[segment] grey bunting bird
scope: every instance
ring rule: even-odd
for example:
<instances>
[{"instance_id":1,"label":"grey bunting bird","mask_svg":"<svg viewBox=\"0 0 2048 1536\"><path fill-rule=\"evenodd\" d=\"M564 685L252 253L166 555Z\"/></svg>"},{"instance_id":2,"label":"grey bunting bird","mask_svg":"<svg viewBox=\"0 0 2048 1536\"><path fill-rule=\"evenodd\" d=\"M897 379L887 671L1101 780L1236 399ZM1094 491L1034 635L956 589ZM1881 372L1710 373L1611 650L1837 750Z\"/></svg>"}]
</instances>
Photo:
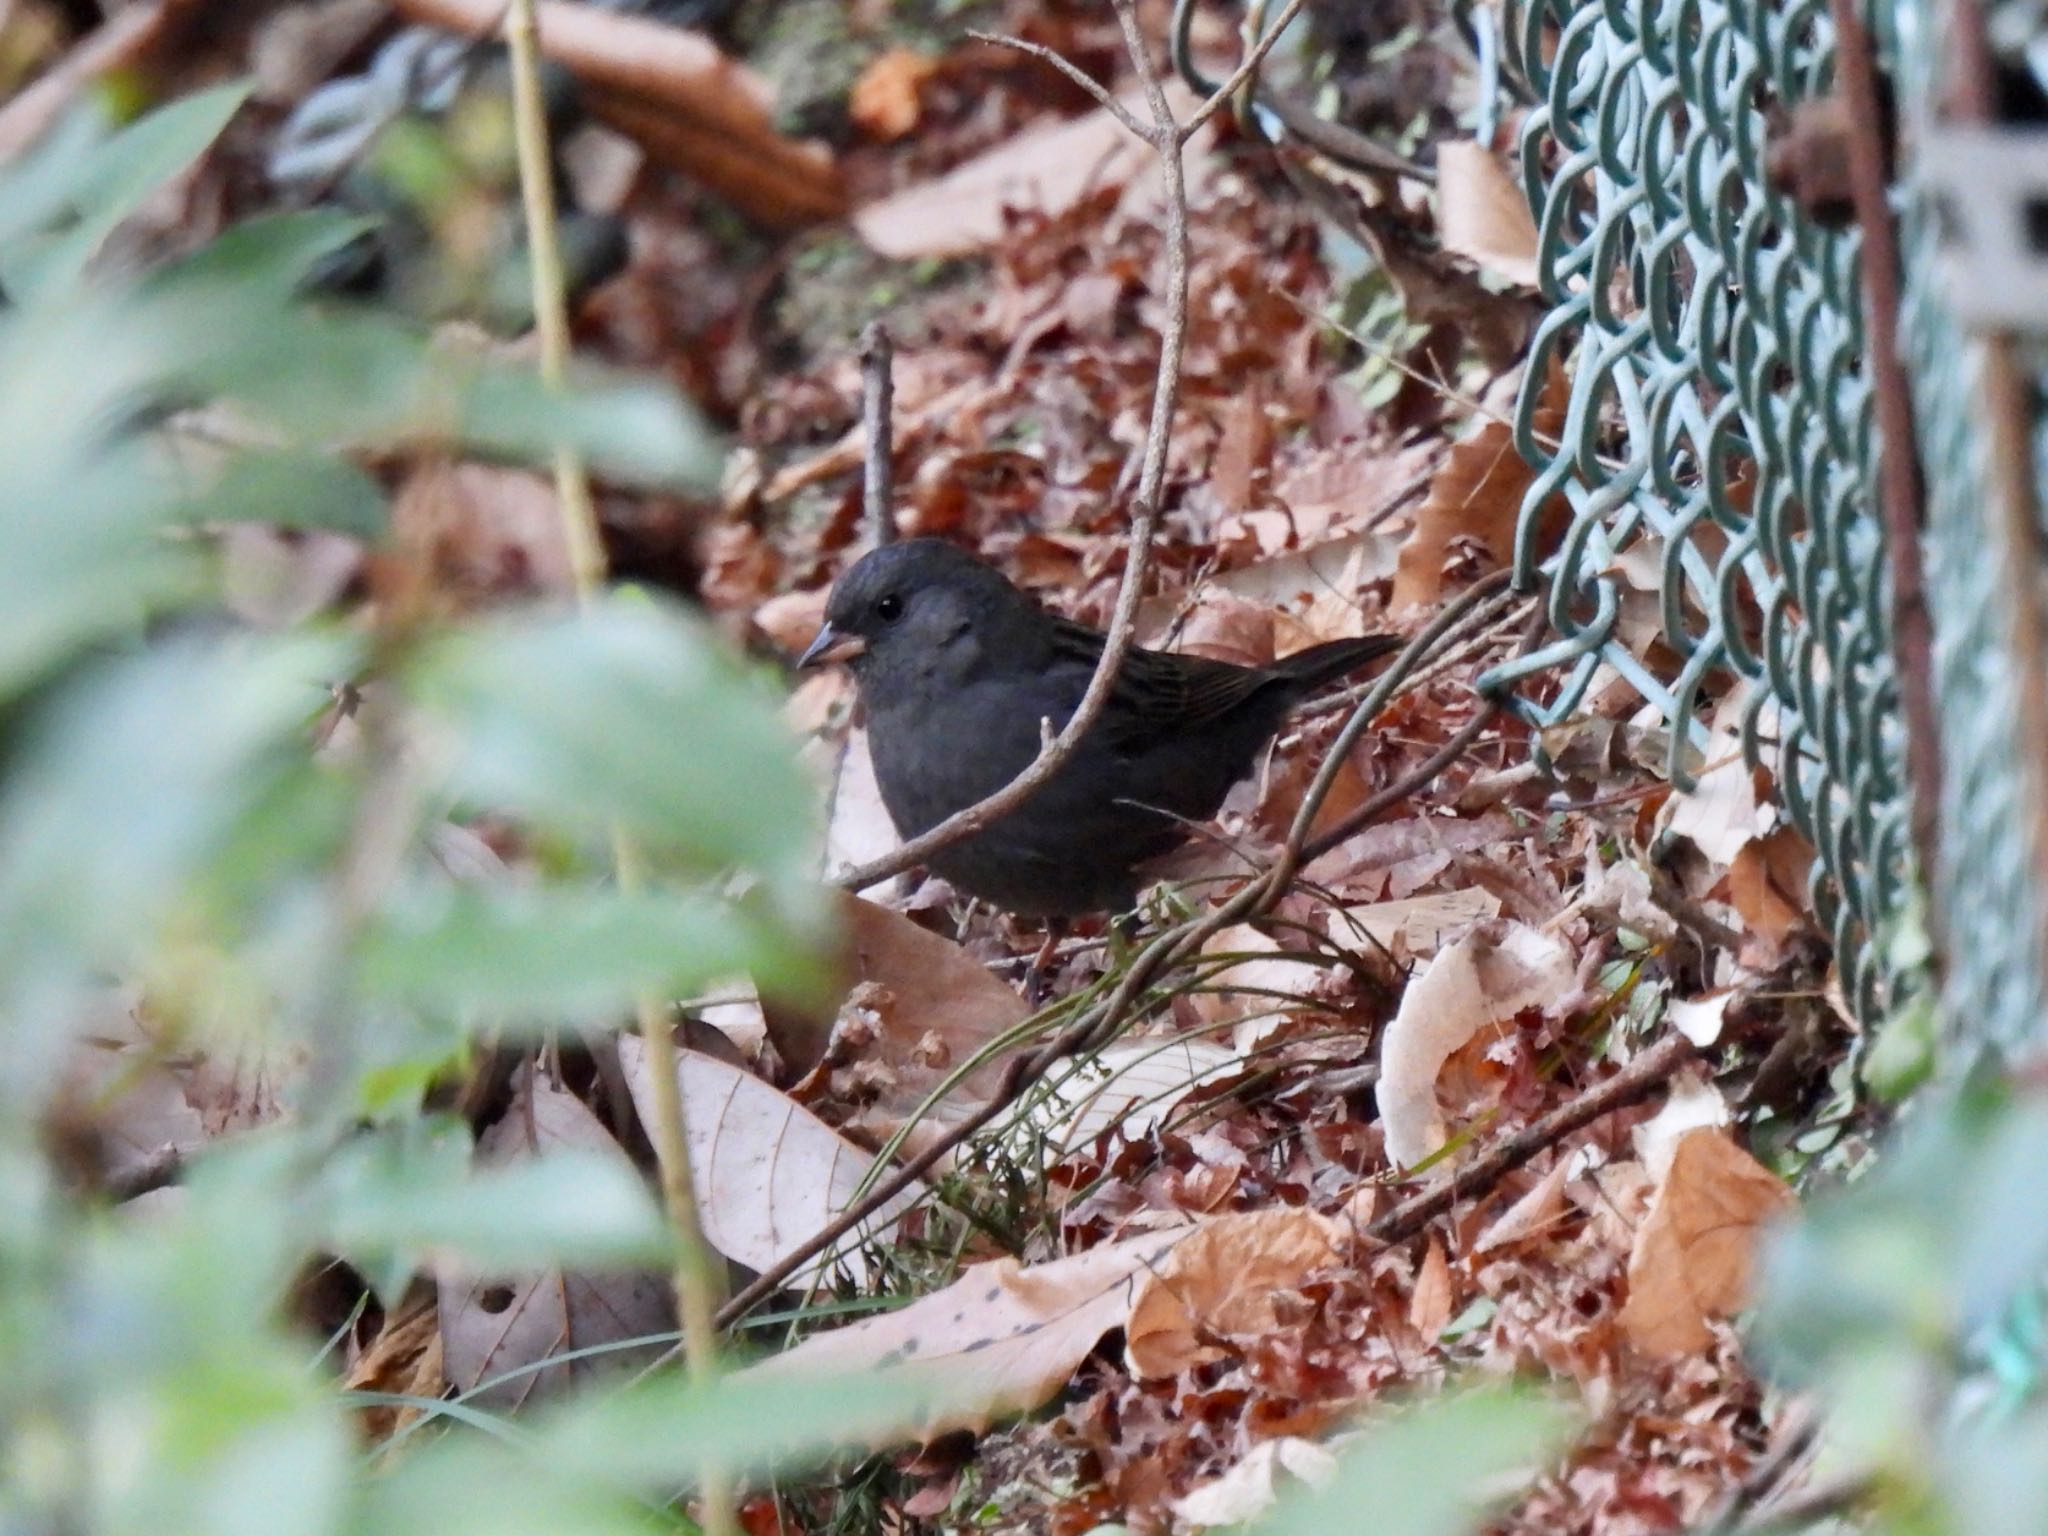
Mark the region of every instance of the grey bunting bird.
<instances>
[{"instance_id":1,"label":"grey bunting bird","mask_svg":"<svg viewBox=\"0 0 2048 1536\"><path fill-rule=\"evenodd\" d=\"M994 569L942 540L923 538L884 545L865 555L840 578L827 601L826 620L799 665L845 662L857 680L880 794L901 836L913 838L1011 782L1041 751L1044 725L1059 731L1079 705L1105 645L1103 634L1048 612ZM1403 643L1394 636L1377 635L1313 645L1270 666L1250 668L1205 658L1131 647L1103 712L1054 775L1018 808L931 856L929 867L957 888L1022 916L1059 917L1134 907L1143 865L1175 848L1194 824L1212 817L1299 700Z\"/></svg>"}]
</instances>

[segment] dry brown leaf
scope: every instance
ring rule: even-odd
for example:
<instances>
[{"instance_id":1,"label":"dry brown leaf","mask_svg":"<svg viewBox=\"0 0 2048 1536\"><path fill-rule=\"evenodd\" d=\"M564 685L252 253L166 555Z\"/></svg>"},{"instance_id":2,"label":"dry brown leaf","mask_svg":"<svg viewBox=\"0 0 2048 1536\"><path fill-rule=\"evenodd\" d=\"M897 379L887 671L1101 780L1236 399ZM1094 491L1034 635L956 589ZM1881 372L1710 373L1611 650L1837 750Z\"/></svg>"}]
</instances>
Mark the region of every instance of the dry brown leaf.
<instances>
[{"instance_id":1,"label":"dry brown leaf","mask_svg":"<svg viewBox=\"0 0 2048 1536\"><path fill-rule=\"evenodd\" d=\"M1442 952L1406 987L1399 1009L1383 1035L1378 1098L1389 1156L1400 1166L1410 1167L1437 1150L1447 1138L1434 1087L1443 1063L1481 1029L1568 993L1575 983L1570 951L1557 938L1520 923L1478 930Z\"/></svg>"},{"instance_id":2,"label":"dry brown leaf","mask_svg":"<svg viewBox=\"0 0 2048 1536\"><path fill-rule=\"evenodd\" d=\"M845 210L845 188L830 150L817 142L788 140L774 128L774 88L760 76L726 55L707 36L646 18L559 0L540 0L539 33L544 52L579 76L593 114L639 141L652 155L686 170L757 218L783 225L839 216ZM503 21L498 0L397 0L407 17L465 36L490 35Z\"/></svg>"},{"instance_id":3,"label":"dry brown leaf","mask_svg":"<svg viewBox=\"0 0 2048 1536\"><path fill-rule=\"evenodd\" d=\"M344 1384L348 1391L388 1394L430 1401L439 1398L447 1388L438 1310L433 1293L422 1287L385 1322L375 1338L349 1371ZM371 1441L380 1443L418 1418L425 1408L415 1403L394 1404L380 1403L362 1408L364 1432Z\"/></svg>"},{"instance_id":4,"label":"dry brown leaf","mask_svg":"<svg viewBox=\"0 0 2048 1536\"><path fill-rule=\"evenodd\" d=\"M849 1204L875 1159L770 1084L701 1052L679 1051L678 1078L688 1133L693 1179L706 1239L724 1255L755 1270L766 1270L802 1245ZM793 1280L841 1266L858 1280L868 1269L858 1244L886 1238L894 1229L896 1216L927 1193L919 1182L906 1189L840 1243L834 1264L808 1263ZM621 1064L644 1124L649 1120L649 1073L645 1045L635 1036L619 1041Z\"/></svg>"},{"instance_id":5,"label":"dry brown leaf","mask_svg":"<svg viewBox=\"0 0 2048 1536\"><path fill-rule=\"evenodd\" d=\"M1262 1334L1275 1328L1275 1300L1312 1272L1335 1262L1347 1229L1342 1223L1304 1208L1285 1208L1223 1215L1202 1222L1141 1280L1126 1323L1126 1359L1133 1373L1144 1378L1168 1377L1195 1365L1222 1358L1225 1350L1209 1340Z\"/></svg>"},{"instance_id":6,"label":"dry brown leaf","mask_svg":"<svg viewBox=\"0 0 2048 1536\"><path fill-rule=\"evenodd\" d=\"M979 1431L1000 1415L1034 1408L1058 1392L1106 1333L1126 1322L1135 1285L1193 1229L1179 1228L1102 1246L1028 1269L1010 1258L971 1267L952 1285L899 1310L809 1338L796 1348L741 1373L738 1379L864 1372L881 1381L910 1371L932 1372L972 1392L971 1397L954 1402L914 1430L927 1439L960 1427Z\"/></svg>"},{"instance_id":7,"label":"dry brown leaf","mask_svg":"<svg viewBox=\"0 0 2048 1536\"><path fill-rule=\"evenodd\" d=\"M1472 434L1454 445L1415 515L1414 527L1399 553L1390 606L1397 611L1406 606L1434 604L1443 592L1447 567L1457 562L1460 546L1478 546L1486 558L1471 573L1502 566L1510 559L1524 495L1534 480L1534 472L1514 448L1512 428L1505 420L1488 418ZM1539 435L1553 440L1562 429L1570 390L1560 367L1554 370L1535 413L1534 428ZM1546 521L1563 513L1562 499L1553 497L1545 512Z\"/></svg>"},{"instance_id":8,"label":"dry brown leaf","mask_svg":"<svg viewBox=\"0 0 2048 1536\"><path fill-rule=\"evenodd\" d=\"M887 50L868 65L853 84L848 101L848 115L853 124L880 142L894 142L916 129L921 116L921 91L940 65L938 60L929 55L901 47Z\"/></svg>"},{"instance_id":9,"label":"dry brown leaf","mask_svg":"<svg viewBox=\"0 0 2048 1536\"><path fill-rule=\"evenodd\" d=\"M1796 1203L1789 1188L1720 1129L1694 1129L1679 1142L1668 1173L1638 1234L1628 1267L1629 1296L1619 1318L1633 1345L1650 1354L1667 1357L1702 1350L1713 1340L1707 1321L1732 1315L1747 1299L1756 1244L1764 1224Z\"/></svg>"},{"instance_id":10,"label":"dry brown leaf","mask_svg":"<svg viewBox=\"0 0 2048 1536\"><path fill-rule=\"evenodd\" d=\"M1564 1188L1574 1166L1572 1157L1560 1157L1548 1173L1487 1227L1474 1244L1472 1253L1479 1255L1526 1240L1545 1231L1562 1213Z\"/></svg>"},{"instance_id":11,"label":"dry brown leaf","mask_svg":"<svg viewBox=\"0 0 2048 1536\"><path fill-rule=\"evenodd\" d=\"M551 483L538 475L491 465L428 460L411 474L393 501L391 518L395 534L410 548L423 551L432 564L438 586L473 601L514 593L568 594L574 585L561 517Z\"/></svg>"},{"instance_id":12,"label":"dry brown leaf","mask_svg":"<svg viewBox=\"0 0 2048 1536\"><path fill-rule=\"evenodd\" d=\"M1793 934L1811 925L1808 876L1815 856L1813 847L1788 823L1742 845L1729 865L1729 900L1742 917L1746 929L1768 945L1772 955Z\"/></svg>"},{"instance_id":13,"label":"dry brown leaf","mask_svg":"<svg viewBox=\"0 0 2048 1536\"><path fill-rule=\"evenodd\" d=\"M1422 1339L1434 1341L1451 1320L1454 1302L1452 1278L1442 1243L1432 1233L1423 1262L1417 1271L1409 1307L1409 1324Z\"/></svg>"},{"instance_id":14,"label":"dry brown leaf","mask_svg":"<svg viewBox=\"0 0 2048 1536\"><path fill-rule=\"evenodd\" d=\"M1075 120L1036 125L931 182L916 185L861 208L852 219L855 229L877 253L899 260L969 255L1000 242L1009 229L1011 209L1061 214L1094 189L1125 183L1151 166L1151 151L1105 111L1098 110ZM1177 116L1194 105L1191 94L1173 81L1167 91ZM1150 110L1139 100L1130 104L1141 114Z\"/></svg>"},{"instance_id":15,"label":"dry brown leaf","mask_svg":"<svg viewBox=\"0 0 2048 1536\"><path fill-rule=\"evenodd\" d=\"M1525 196L1490 149L1475 141L1453 141L1438 145L1438 212L1440 236L1444 248L1517 285L1534 290L1539 284L1539 237Z\"/></svg>"},{"instance_id":16,"label":"dry brown leaf","mask_svg":"<svg viewBox=\"0 0 2048 1536\"><path fill-rule=\"evenodd\" d=\"M532 1276L478 1276L444 1272L437 1276L443 1365L448 1381L481 1406L502 1411L624 1367L644 1365L667 1347L660 1341L531 1370L524 1369L586 1347L671 1333L676 1315L665 1278L653 1273L585 1275L554 1269ZM610 1133L576 1096L526 1066L515 1079L512 1100L505 1113L478 1141L478 1161L493 1166L570 1148L595 1151L629 1166L629 1158ZM478 1393L481 1383L511 1376Z\"/></svg>"},{"instance_id":17,"label":"dry brown leaf","mask_svg":"<svg viewBox=\"0 0 2048 1536\"><path fill-rule=\"evenodd\" d=\"M807 1072L822 1058L834 1022L848 1024L849 1010L857 1008L861 1027L847 1059L860 1068L874 1093L857 1122L862 1128L888 1135L921 1105L931 1091L996 1037L1023 1020L1031 1011L1020 996L959 945L923 928L901 913L846 892L833 892L841 943L838 995L796 1020L775 1006L768 1013L770 1035L787 1064ZM1006 1058L1000 1055L979 1066L933 1107L938 1119L959 1118L988 1101Z\"/></svg>"}]
</instances>

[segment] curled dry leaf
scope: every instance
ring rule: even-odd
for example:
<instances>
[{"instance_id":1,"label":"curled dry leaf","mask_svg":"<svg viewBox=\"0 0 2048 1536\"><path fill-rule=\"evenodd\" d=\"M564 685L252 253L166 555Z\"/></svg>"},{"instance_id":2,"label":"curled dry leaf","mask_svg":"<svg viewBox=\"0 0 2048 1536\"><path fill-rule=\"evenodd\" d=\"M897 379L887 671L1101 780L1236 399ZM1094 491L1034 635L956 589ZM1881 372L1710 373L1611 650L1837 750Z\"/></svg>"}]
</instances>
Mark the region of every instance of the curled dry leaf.
<instances>
[{"instance_id":1,"label":"curled dry leaf","mask_svg":"<svg viewBox=\"0 0 2048 1536\"><path fill-rule=\"evenodd\" d=\"M848 114L853 124L880 142L892 142L909 134L920 122L922 88L939 68L939 61L932 56L905 48L890 48L872 61L855 81L848 100Z\"/></svg>"},{"instance_id":2,"label":"curled dry leaf","mask_svg":"<svg viewBox=\"0 0 2048 1536\"><path fill-rule=\"evenodd\" d=\"M1260 1442L1224 1475L1198 1486L1169 1506L1180 1520L1193 1527L1239 1526L1264 1515L1273 1507L1288 1475L1315 1488L1324 1487L1337 1473L1338 1459L1330 1449L1313 1441L1290 1435Z\"/></svg>"},{"instance_id":3,"label":"curled dry leaf","mask_svg":"<svg viewBox=\"0 0 2048 1536\"><path fill-rule=\"evenodd\" d=\"M1741 727L1749 693L1745 685L1724 698L1716 709L1696 786L1690 792L1674 793L1667 803L1668 830L1689 839L1707 858L1724 867L1732 865L1744 846L1770 832L1778 822L1777 810L1768 796L1759 796L1755 776L1743 757Z\"/></svg>"},{"instance_id":4,"label":"curled dry leaf","mask_svg":"<svg viewBox=\"0 0 2048 1536\"><path fill-rule=\"evenodd\" d=\"M1567 995L1575 981L1570 952L1560 940L1522 924L1508 924L1503 930L1480 929L1442 952L1409 985L1383 1039L1378 1097L1389 1154L1398 1165L1409 1168L1438 1149L1446 1139L1443 1119L1435 1098L1435 1082L1444 1062L1485 1027L1511 1018L1522 1010Z\"/></svg>"},{"instance_id":5,"label":"curled dry leaf","mask_svg":"<svg viewBox=\"0 0 2048 1536\"><path fill-rule=\"evenodd\" d=\"M1348 1229L1335 1219L1305 1209L1283 1208L1223 1215L1204 1221L1147 1274L1139 1287L1126 1324L1126 1359L1134 1374L1146 1378L1170 1377L1192 1366L1222 1358L1225 1350L1210 1340L1270 1332L1276 1325L1274 1302L1312 1272L1335 1262Z\"/></svg>"},{"instance_id":6,"label":"curled dry leaf","mask_svg":"<svg viewBox=\"0 0 2048 1536\"><path fill-rule=\"evenodd\" d=\"M1438 145L1438 212L1440 236L1444 248L1517 285L1534 290L1539 284L1539 237L1526 198L1489 148L1475 141L1455 141Z\"/></svg>"},{"instance_id":7,"label":"curled dry leaf","mask_svg":"<svg viewBox=\"0 0 2048 1536\"><path fill-rule=\"evenodd\" d=\"M1480 1255L1527 1240L1542 1233L1562 1214L1564 1189L1576 1162L1572 1157L1559 1157L1548 1173L1518 1199L1479 1236L1472 1248L1473 1255Z\"/></svg>"},{"instance_id":8,"label":"curled dry leaf","mask_svg":"<svg viewBox=\"0 0 2048 1536\"><path fill-rule=\"evenodd\" d=\"M344 1385L349 1392L371 1392L417 1399L417 1403L378 1403L362 1408L362 1423L369 1440L380 1443L418 1418L427 1404L440 1397L447 1387L438 1310L433 1295L422 1286L407 1302L388 1316L375 1338L350 1369Z\"/></svg>"},{"instance_id":9,"label":"curled dry leaf","mask_svg":"<svg viewBox=\"0 0 2048 1536\"><path fill-rule=\"evenodd\" d=\"M482 1276L443 1272L437 1276L441 1363L447 1380L482 1407L505 1410L621 1367L643 1365L662 1351L676 1323L667 1281L654 1273L587 1275L552 1269L532 1276ZM570 1148L593 1150L629 1165L626 1153L580 1099L528 1067L520 1070L507 1111L478 1141L479 1162L492 1166ZM653 1342L531 1370L533 1366L571 1352L638 1339Z\"/></svg>"},{"instance_id":10,"label":"curled dry leaf","mask_svg":"<svg viewBox=\"0 0 2048 1536\"><path fill-rule=\"evenodd\" d=\"M763 1271L802 1245L849 1204L875 1160L773 1086L705 1053L679 1051L678 1072L695 1191L706 1238L720 1253L750 1268ZM927 1193L923 1184L913 1184L842 1241L835 1253L800 1269L793 1282L841 1267L859 1281L868 1268L857 1245L885 1238L894 1231L896 1216ZM643 1124L650 1120L647 1049L636 1036L619 1041L621 1063Z\"/></svg>"},{"instance_id":11,"label":"curled dry leaf","mask_svg":"<svg viewBox=\"0 0 2048 1536\"><path fill-rule=\"evenodd\" d=\"M1712 1339L1708 1320L1732 1315L1747 1298L1758 1236L1766 1223L1796 1203L1788 1187L1719 1128L1700 1128L1682 1137L1637 1237L1628 1268L1629 1296L1619 1318L1630 1340L1646 1353L1669 1357L1703 1349Z\"/></svg>"},{"instance_id":12,"label":"curled dry leaf","mask_svg":"<svg viewBox=\"0 0 2048 1536\"><path fill-rule=\"evenodd\" d=\"M1135 1287L1191 1230L1183 1228L1138 1237L1028 1268L1008 1258L970 1268L950 1286L899 1310L809 1338L792 1350L741 1373L739 1379L866 1372L884 1380L896 1373L931 1372L966 1390L930 1419L869 1440L872 1445L915 1435L928 1439L961 1427L979 1431L1000 1415L1032 1409L1054 1396L1107 1332L1126 1323Z\"/></svg>"}]
</instances>

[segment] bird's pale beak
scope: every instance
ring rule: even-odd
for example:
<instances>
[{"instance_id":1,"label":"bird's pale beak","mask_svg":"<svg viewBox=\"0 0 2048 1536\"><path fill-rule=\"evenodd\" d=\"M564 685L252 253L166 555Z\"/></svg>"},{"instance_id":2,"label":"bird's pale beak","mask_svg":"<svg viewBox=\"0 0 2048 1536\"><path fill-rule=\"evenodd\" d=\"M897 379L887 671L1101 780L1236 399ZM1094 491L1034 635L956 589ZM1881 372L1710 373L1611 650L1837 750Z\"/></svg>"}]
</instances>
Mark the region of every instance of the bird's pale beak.
<instances>
[{"instance_id":1,"label":"bird's pale beak","mask_svg":"<svg viewBox=\"0 0 2048 1536\"><path fill-rule=\"evenodd\" d=\"M836 630L829 620L822 624L815 638L798 659L798 667L803 668L850 661L866 651L867 643L864 638Z\"/></svg>"}]
</instances>

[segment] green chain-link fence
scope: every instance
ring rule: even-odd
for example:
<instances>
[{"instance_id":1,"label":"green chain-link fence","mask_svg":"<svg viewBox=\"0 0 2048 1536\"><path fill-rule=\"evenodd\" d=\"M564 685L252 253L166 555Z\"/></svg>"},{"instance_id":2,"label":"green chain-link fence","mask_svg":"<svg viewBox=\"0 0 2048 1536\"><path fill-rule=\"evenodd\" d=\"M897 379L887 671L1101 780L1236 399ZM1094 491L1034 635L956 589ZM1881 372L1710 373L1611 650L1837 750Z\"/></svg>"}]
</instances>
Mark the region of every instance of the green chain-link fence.
<instances>
[{"instance_id":1,"label":"green chain-link fence","mask_svg":"<svg viewBox=\"0 0 2048 1536\"><path fill-rule=\"evenodd\" d=\"M1706 741L1702 712L1734 693L1744 697L1742 750L1774 773L1788 817L1818 850L1812 894L1836 942L1843 985L1859 1015L1874 1022L1909 987L1886 940L1914 888L1902 738L1888 634L1884 536L1874 505L1879 451L1862 355L1856 236L1819 228L1766 182L1766 129L1794 103L1827 90L1831 41L1825 5L1812 0L1508 0L1509 57L1537 96L1520 138L1524 182L1538 221L1547 316L1539 331L1517 422L1518 447L1540 470L1525 507L1516 564L1521 584L1545 589L1556 643L1497 675L1507 685L1561 664L1566 682L1546 703L1519 706L1540 725L1573 715L1603 663L1619 672L1673 724L1673 780L1689 785ZM1615 560L1633 548L1661 570L1661 633L1682 664L1661 676L1628 649L1618 627L1626 593ZM1553 358L1570 378L1569 408L1560 442L1544 440L1534 427ZM1560 494L1572 513L1564 539L1538 546L1542 508Z\"/></svg>"}]
</instances>

